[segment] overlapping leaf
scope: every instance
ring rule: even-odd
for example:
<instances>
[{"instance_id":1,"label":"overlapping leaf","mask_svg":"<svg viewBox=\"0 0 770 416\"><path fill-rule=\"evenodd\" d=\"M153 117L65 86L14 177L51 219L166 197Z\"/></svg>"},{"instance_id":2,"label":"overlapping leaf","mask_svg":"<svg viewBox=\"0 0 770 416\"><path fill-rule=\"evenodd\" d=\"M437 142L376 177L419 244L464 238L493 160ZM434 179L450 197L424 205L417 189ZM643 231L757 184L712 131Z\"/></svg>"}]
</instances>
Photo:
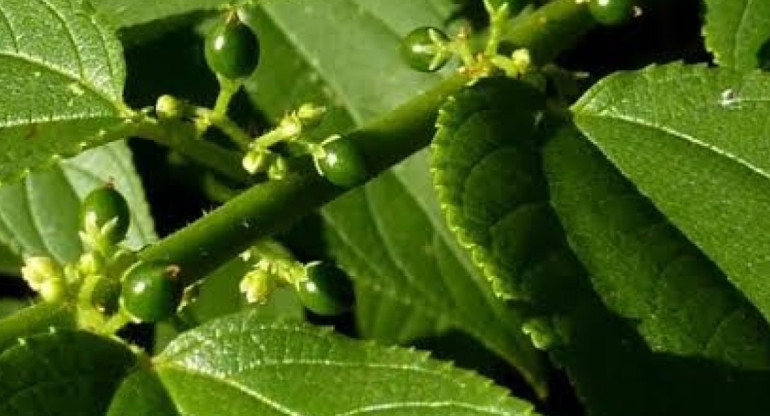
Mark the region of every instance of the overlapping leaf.
<instances>
[{"instance_id":1,"label":"overlapping leaf","mask_svg":"<svg viewBox=\"0 0 770 416\"><path fill-rule=\"evenodd\" d=\"M553 227L547 203L547 186L542 175L532 174L539 171L539 157L535 136L537 123L544 105L544 99L538 91L523 83L493 78L460 92L441 108L438 123L439 128L432 146L432 172L441 205L449 225L463 246L470 250L474 261L484 272L500 296L525 298L522 287L526 275L539 264L538 256L546 257L551 254L548 248L552 241L546 230ZM545 237L538 241L537 234Z\"/></svg>"},{"instance_id":2,"label":"overlapping leaf","mask_svg":"<svg viewBox=\"0 0 770 416\"><path fill-rule=\"evenodd\" d=\"M676 64L613 75L592 88L573 108L576 123L591 141L654 203L656 207L712 260L735 286L755 305L766 319L770 317L770 291L766 277L770 271L770 233L770 218L765 214L770 202L770 128L767 123L770 112L770 75L757 72L742 74L725 69L683 66Z\"/></svg>"},{"instance_id":3,"label":"overlapping leaf","mask_svg":"<svg viewBox=\"0 0 770 416\"><path fill-rule=\"evenodd\" d=\"M707 47L714 54L715 60L719 65L740 70L749 70L759 67L769 68L770 62L770 3L762 0L705 0L706 9L704 33Z\"/></svg>"},{"instance_id":4,"label":"overlapping leaf","mask_svg":"<svg viewBox=\"0 0 770 416\"><path fill-rule=\"evenodd\" d=\"M263 321L251 312L217 320L182 335L169 346L165 352L155 359L154 367L180 414L199 415L226 414L232 416L257 414L262 415L349 415L386 413L396 415L533 415L532 405L508 396L505 391L472 374L427 358L425 354L401 349L380 347L371 344L345 339L328 331L302 325Z\"/></svg>"},{"instance_id":5,"label":"overlapping leaf","mask_svg":"<svg viewBox=\"0 0 770 416\"><path fill-rule=\"evenodd\" d=\"M517 367L540 393L544 392L544 377L539 359L527 338L519 329L523 323L522 315L494 295L485 278L445 225L430 181L427 152L422 152L382 175L364 188L333 203L323 212L329 226L330 248L339 262L354 278L357 297L356 314L363 335L387 342L407 343L423 337L440 335L450 330L460 330L470 335Z\"/></svg>"},{"instance_id":6,"label":"overlapping leaf","mask_svg":"<svg viewBox=\"0 0 770 416\"><path fill-rule=\"evenodd\" d=\"M113 394L120 381L136 363L135 355L123 344L85 332L68 332L64 331L33 336L25 339L16 346L7 350L0 355L0 414L11 416L36 416L60 414L94 416L105 414Z\"/></svg>"},{"instance_id":7,"label":"overlapping leaf","mask_svg":"<svg viewBox=\"0 0 770 416\"><path fill-rule=\"evenodd\" d=\"M82 1L56 0L7 0L0 5L0 183L15 179L30 170L48 165L61 156L71 156L83 149L115 138L121 125L122 91L125 73L121 47L111 30L96 16L92 8Z\"/></svg>"},{"instance_id":8,"label":"overlapping leaf","mask_svg":"<svg viewBox=\"0 0 770 416\"><path fill-rule=\"evenodd\" d=\"M134 169L130 151L124 143L112 143L83 153L74 158L62 161L48 169L31 174L22 181L0 187L0 244L10 249L17 258L33 255L49 255L61 263L75 261L82 250L78 235L80 202L91 191L111 181L126 198L131 209L131 224L127 237L127 244L134 249L140 248L156 239L153 224L144 196L143 189Z\"/></svg>"}]
</instances>

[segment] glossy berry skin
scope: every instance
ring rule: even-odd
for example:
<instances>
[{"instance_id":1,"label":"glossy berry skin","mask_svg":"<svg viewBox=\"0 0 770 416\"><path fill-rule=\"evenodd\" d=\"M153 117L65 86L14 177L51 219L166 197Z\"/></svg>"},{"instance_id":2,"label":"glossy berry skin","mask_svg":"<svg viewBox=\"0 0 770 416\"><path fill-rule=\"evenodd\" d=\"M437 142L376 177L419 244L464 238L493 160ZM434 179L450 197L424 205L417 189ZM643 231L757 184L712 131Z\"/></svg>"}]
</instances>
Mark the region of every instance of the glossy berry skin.
<instances>
[{"instance_id":1,"label":"glossy berry skin","mask_svg":"<svg viewBox=\"0 0 770 416\"><path fill-rule=\"evenodd\" d=\"M128 270L122 280L122 287L120 301L122 307L137 320L143 322L156 322L166 319L176 312L183 293L182 286L177 277L178 269L163 262L144 262L136 265Z\"/></svg>"},{"instance_id":2,"label":"glossy berry skin","mask_svg":"<svg viewBox=\"0 0 770 416\"><path fill-rule=\"evenodd\" d=\"M412 68L418 71L425 72L433 72L442 68L448 61L449 55L436 50L437 46L435 40L439 40L442 44L448 42L449 38L439 29L431 27L421 27L412 31L403 38L400 47L400 53L404 61Z\"/></svg>"},{"instance_id":3,"label":"glossy berry skin","mask_svg":"<svg viewBox=\"0 0 770 416\"><path fill-rule=\"evenodd\" d=\"M329 182L341 187L348 188L361 184L367 180L369 176L367 167L363 157L354 142L344 139L338 139L322 144L322 155L316 159L318 170Z\"/></svg>"},{"instance_id":4,"label":"glossy berry skin","mask_svg":"<svg viewBox=\"0 0 770 416\"><path fill-rule=\"evenodd\" d=\"M604 25L611 26L616 26L627 22L633 17L635 12L634 7L634 0L590 0L589 9L596 21Z\"/></svg>"},{"instance_id":5,"label":"glossy berry skin","mask_svg":"<svg viewBox=\"0 0 770 416\"><path fill-rule=\"evenodd\" d=\"M95 286L91 296L93 306L101 312L107 315L113 315L118 310L121 285L118 281L102 278L97 283Z\"/></svg>"},{"instance_id":6,"label":"glossy berry skin","mask_svg":"<svg viewBox=\"0 0 770 416\"><path fill-rule=\"evenodd\" d=\"M344 272L332 265L320 262L314 262L305 266L305 278L298 283L298 295L304 306L309 310L319 315L329 316L338 315L349 310L353 303L354 297L351 284Z\"/></svg>"},{"instance_id":7,"label":"glossy berry skin","mask_svg":"<svg viewBox=\"0 0 770 416\"><path fill-rule=\"evenodd\" d=\"M259 60L260 50L258 39L253 31L234 16L223 23L216 26L207 36L205 42L205 57L208 65L214 72L228 79L237 79L246 77L252 74L256 68Z\"/></svg>"},{"instance_id":8,"label":"glossy berry skin","mask_svg":"<svg viewBox=\"0 0 770 416\"><path fill-rule=\"evenodd\" d=\"M80 220L81 228L85 229L88 216L94 216L96 220L96 224L100 229L108 222L114 218L117 218L116 224L105 236L108 242L112 244L116 244L124 239L128 230L130 223L130 210L126 200L120 193L111 186L105 186L95 190L88 194L82 203L80 213Z\"/></svg>"}]
</instances>

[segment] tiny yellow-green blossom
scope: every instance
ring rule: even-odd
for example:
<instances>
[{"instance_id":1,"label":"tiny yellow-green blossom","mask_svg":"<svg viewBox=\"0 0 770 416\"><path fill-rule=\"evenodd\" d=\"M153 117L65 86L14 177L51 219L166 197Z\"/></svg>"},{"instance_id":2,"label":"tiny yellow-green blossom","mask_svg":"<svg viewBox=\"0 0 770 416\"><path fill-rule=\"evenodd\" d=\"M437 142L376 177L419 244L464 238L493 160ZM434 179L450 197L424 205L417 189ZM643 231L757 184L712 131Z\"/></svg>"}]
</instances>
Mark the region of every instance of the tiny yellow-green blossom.
<instances>
[{"instance_id":1,"label":"tiny yellow-green blossom","mask_svg":"<svg viewBox=\"0 0 770 416\"><path fill-rule=\"evenodd\" d=\"M239 285L240 291L245 294L247 302L252 303L265 303L277 286L277 282L275 276L268 272L262 269L254 269L246 274L241 281Z\"/></svg>"},{"instance_id":2,"label":"tiny yellow-green blossom","mask_svg":"<svg viewBox=\"0 0 770 416\"><path fill-rule=\"evenodd\" d=\"M24 279L33 290L39 293L42 298L47 301L55 301L61 299L64 293L64 278L62 270L54 260L48 257L43 256L27 257L25 263L21 270L22 275Z\"/></svg>"}]
</instances>

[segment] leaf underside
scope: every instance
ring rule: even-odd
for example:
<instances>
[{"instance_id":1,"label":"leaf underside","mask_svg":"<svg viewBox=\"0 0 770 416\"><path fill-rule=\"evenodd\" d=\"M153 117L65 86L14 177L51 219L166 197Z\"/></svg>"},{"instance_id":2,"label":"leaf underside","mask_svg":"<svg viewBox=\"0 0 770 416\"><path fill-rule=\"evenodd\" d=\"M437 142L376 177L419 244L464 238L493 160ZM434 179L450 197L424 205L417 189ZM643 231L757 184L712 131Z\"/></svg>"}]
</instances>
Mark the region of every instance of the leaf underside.
<instances>
[{"instance_id":1,"label":"leaf underside","mask_svg":"<svg viewBox=\"0 0 770 416\"><path fill-rule=\"evenodd\" d=\"M531 274L541 261L550 255L551 236L547 230L554 228L548 205L547 185L542 174L538 174L540 161L535 136L536 126L545 102L539 92L523 83L500 79L490 79L460 92L443 106L439 114L438 129L431 148L432 152L431 168L440 203L450 228L463 246L470 250L473 260L484 272L500 296L511 298L526 298L523 287L527 275Z\"/></svg>"}]
</instances>

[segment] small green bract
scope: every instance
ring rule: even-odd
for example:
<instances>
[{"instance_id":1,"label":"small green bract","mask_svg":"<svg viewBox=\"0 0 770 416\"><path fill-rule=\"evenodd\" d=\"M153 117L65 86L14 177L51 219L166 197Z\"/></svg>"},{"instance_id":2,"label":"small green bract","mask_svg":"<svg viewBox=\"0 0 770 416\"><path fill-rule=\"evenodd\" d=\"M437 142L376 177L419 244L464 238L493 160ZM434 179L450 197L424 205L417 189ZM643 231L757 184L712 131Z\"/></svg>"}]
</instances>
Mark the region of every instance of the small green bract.
<instances>
[{"instance_id":1,"label":"small green bract","mask_svg":"<svg viewBox=\"0 0 770 416\"><path fill-rule=\"evenodd\" d=\"M125 238L127 232L130 224L130 210L127 201L111 184L97 189L88 194L81 205L80 216L80 220L81 228L85 230L89 222L91 222L101 229L109 222L114 220L114 225L106 231L105 237L110 243L115 244L121 241Z\"/></svg>"},{"instance_id":2,"label":"small green bract","mask_svg":"<svg viewBox=\"0 0 770 416\"><path fill-rule=\"evenodd\" d=\"M633 0L591 0L589 4L590 11L594 18L600 23L609 26L614 26L624 24L634 16L635 6Z\"/></svg>"},{"instance_id":3,"label":"small green bract","mask_svg":"<svg viewBox=\"0 0 770 416\"><path fill-rule=\"evenodd\" d=\"M233 13L222 23L216 26L207 36L205 42L205 58L210 68L219 75L229 79L237 79L246 77L252 74L256 68L259 61L260 48L257 36L249 27L241 22L237 15Z\"/></svg>"},{"instance_id":4,"label":"small green bract","mask_svg":"<svg viewBox=\"0 0 770 416\"><path fill-rule=\"evenodd\" d=\"M353 303L354 296L350 282L343 272L333 265L321 262L313 262L305 266L305 278L298 283L298 294L305 307L316 314L328 316L338 315L350 309Z\"/></svg>"},{"instance_id":5,"label":"small green bract","mask_svg":"<svg viewBox=\"0 0 770 416\"><path fill-rule=\"evenodd\" d=\"M137 320L141 322L155 322L163 320L174 314L182 297L182 286L177 278L178 267L161 262L142 262L129 269L123 277L120 301L123 308Z\"/></svg>"},{"instance_id":6,"label":"small green bract","mask_svg":"<svg viewBox=\"0 0 770 416\"><path fill-rule=\"evenodd\" d=\"M369 175L363 156L360 152L355 143L350 140L344 139L334 139L323 144L321 153L316 156L316 163L319 173L332 183L338 186L348 188L360 185L368 179Z\"/></svg>"},{"instance_id":7,"label":"small green bract","mask_svg":"<svg viewBox=\"0 0 770 416\"><path fill-rule=\"evenodd\" d=\"M420 27L410 32L402 41L400 45L400 53L405 62L412 68L418 71L425 72L433 72L442 68L448 61L451 55L446 49L446 45L449 41L447 35L439 29L432 27Z\"/></svg>"}]
</instances>

